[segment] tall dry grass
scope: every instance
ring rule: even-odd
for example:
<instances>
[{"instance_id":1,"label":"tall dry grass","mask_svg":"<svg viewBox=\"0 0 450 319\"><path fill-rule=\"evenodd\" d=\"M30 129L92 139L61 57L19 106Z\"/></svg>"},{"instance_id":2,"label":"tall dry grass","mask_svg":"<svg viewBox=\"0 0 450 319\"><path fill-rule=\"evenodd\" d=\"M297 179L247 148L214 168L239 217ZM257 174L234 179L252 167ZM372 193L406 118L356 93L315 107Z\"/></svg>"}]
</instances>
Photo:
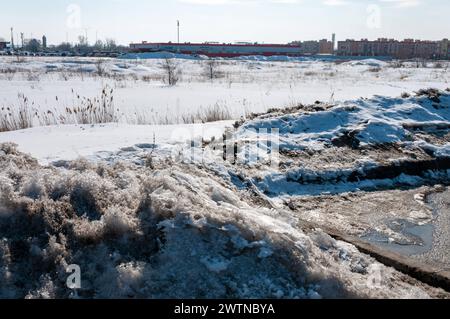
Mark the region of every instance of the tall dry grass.
<instances>
[{"instance_id":1,"label":"tall dry grass","mask_svg":"<svg viewBox=\"0 0 450 319\"><path fill-rule=\"evenodd\" d=\"M133 112L121 112L114 104L114 89L106 85L102 90L100 96L92 98L83 97L73 91L74 99L73 106L68 106L62 109L53 109L43 110L28 99L25 95L21 94L18 97L18 104L14 106L5 106L0 108L0 132L20 130L38 126L62 125L71 124L87 124L124 123L138 125L155 125L188 124L213 122L227 120L233 120L234 116L227 106L220 103L185 114L173 114L168 109L166 113L148 109L140 109ZM56 99L58 103L58 97Z\"/></svg>"},{"instance_id":2,"label":"tall dry grass","mask_svg":"<svg viewBox=\"0 0 450 319\"><path fill-rule=\"evenodd\" d=\"M30 103L28 98L24 94L19 94L18 99L19 103L15 106L4 106L0 108L0 131L3 132L30 128L34 126L43 126L65 124L96 124L113 123L119 121L118 110L115 109L113 96L114 90L105 85L100 96L93 98L87 98L76 95L77 99L76 106L68 107L61 111L53 110L42 111L32 103Z\"/></svg>"},{"instance_id":3,"label":"tall dry grass","mask_svg":"<svg viewBox=\"0 0 450 319\"><path fill-rule=\"evenodd\" d=\"M33 117L32 108L30 107L28 98L23 95L24 94L19 94L18 98L19 100L19 104L17 108L9 107L0 107L0 132L16 130L24 129L29 128L33 126Z\"/></svg>"}]
</instances>

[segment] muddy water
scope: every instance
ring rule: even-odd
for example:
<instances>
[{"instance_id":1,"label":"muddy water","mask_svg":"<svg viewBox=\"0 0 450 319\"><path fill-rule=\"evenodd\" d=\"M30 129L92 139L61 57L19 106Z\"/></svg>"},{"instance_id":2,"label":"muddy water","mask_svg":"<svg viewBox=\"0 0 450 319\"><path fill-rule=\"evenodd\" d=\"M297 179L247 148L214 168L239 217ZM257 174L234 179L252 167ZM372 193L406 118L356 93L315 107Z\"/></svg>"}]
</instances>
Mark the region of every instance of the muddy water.
<instances>
[{"instance_id":1,"label":"muddy water","mask_svg":"<svg viewBox=\"0 0 450 319\"><path fill-rule=\"evenodd\" d=\"M387 221L387 225L393 230L402 235L407 239L403 241L394 241L384 234L376 231L370 232L362 237L362 239L366 240L378 246L397 253L408 256L423 254L431 250L433 245L433 235L435 228L433 224L419 225L414 224L406 220L396 220L392 221Z\"/></svg>"},{"instance_id":2,"label":"muddy water","mask_svg":"<svg viewBox=\"0 0 450 319\"><path fill-rule=\"evenodd\" d=\"M444 270L450 270L450 188L444 192L432 194L428 199L428 203L433 210L434 217L431 223L423 225L417 225L406 220L399 219L395 220L387 220L386 224L389 228L398 233L403 235L407 239L403 241L392 241L385 234L375 231L370 232L361 238L371 243L388 250L417 259L425 263L433 265Z\"/></svg>"},{"instance_id":3,"label":"muddy water","mask_svg":"<svg viewBox=\"0 0 450 319\"><path fill-rule=\"evenodd\" d=\"M435 216L433 224L435 229L433 235L433 242L431 250L417 257L419 259L425 262L430 263L442 269L450 270L450 187L445 192L432 194L428 199L429 204L433 208Z\"/></svg>"}]
</instances>

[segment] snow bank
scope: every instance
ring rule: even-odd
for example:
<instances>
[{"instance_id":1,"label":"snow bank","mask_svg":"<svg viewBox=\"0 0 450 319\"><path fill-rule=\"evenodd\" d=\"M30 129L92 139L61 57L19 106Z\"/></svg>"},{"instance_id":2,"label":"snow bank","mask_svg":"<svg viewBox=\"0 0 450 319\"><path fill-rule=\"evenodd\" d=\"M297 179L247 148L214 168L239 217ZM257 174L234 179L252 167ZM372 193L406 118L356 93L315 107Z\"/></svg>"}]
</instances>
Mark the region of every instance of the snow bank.
<instances>
[{"instance_id":1,"label":"snow bank","mask_svg":"<svg viewBox=\"0 0 450 319\"><path fill-rule=\"evenodd\" d=\"M298 113L278 116L268 116L245 123L236 134L239 139L250 138L254 132L264 129L269 131L273 128L278 128L281 134L281 149L299 149L307 147L311 147L311 143L315 143L318 148L331 144L335 140L345 135L351 134L357 142L363 145L372 145L403 142L409 141L412 136L411 127L426 129L430 127L450 125L450 94L442 93L437 103L426 97L396 98L383 97L379 96L371 99L362 99L341 103L328 109L310 112L299 109Z\"/></svg>"},{"instance_id":2,"label":"snow bank","mask_svg":"<svg viewBox=\"0 0 450 319\"><path fill-rule=\"evenodd\" d=\"M43 164L47 164L61 160L71 160L81 157L90 157L99 152L113 152L136 145L132 150L147 149L155 142L162 148L175 144L182 143L198 137L209 139L213 137L221 137L225 127L233 125L231 121L213 123L180 125L133 125L119 124L85 125L70 125L39 127L24 130L0 133L0 143L11 142L18 144L21 151L30 154L38 159Z\"/></svg>"},{"instance_id":3,"label":"snow bank","mask_svg":"<svg viewBox=\"0 0 450 319\"><path fill-rule=\"evenodd\" d=\"M352 297L393 298L422 298L444 296L442 291L430 288L378 263L357 251L354 247L332 239L318 230L307 234L296 227L296 219L285 213L251 205L240 198L232 187L205 171L192 166L167 164L153 170L128 163L94 164L84 161L75 161L60 169L40 167L35 160L16 151L14 145L4 144L0 146L0 266L0 298L69 298L75 296L83 298L347 298ZM75 294L66 287L67 266L75 263L81 267L82 287Z\"/></svg>"},{"instance_id":4,"label":"snow bank","mask_svg":"<svg viewBox=\"0 0 450 319\"><path fill-rule=\"evenodd\" d=\"M353 66L363 66L380 67L384 67L388 65L389 64L385 61L377 59L362 59L360 60L359 60L347 62L343 63L346 65Z\"/></svg>"},{"instance_id":5,"label":"snow bank","mask_svg":"<svg viewBox=\"0 0 450 319\"><path fill-rule=\"evenodd\" d=\"M299 107L290 111L280 110L259 116L242 124L235 134L235 139L242 145L251 144L251 147L240 147L237 158L246 158L244 153L251 149L254 154L267 154L266 145L257 141L270 140L270 134L274 128L279 130L279 151L284 155L280 168L267 167L261 160L243 164L253 168L248 177L266 195L276 198L290 196L312 196L384 189L392 189L398 187L417 187L427 184L447 183L450 178L448 167L449 147L447 138L450 125L450 97L448 93L441 92L436 95L401 98L378 97L345 102L332 106L318 104L312 107ZM341 158L342 163L333 158L333 150L342 148L359 154L358 160ZM394 148L402 152L396 157L388 148ZM317 163L312 163L315 157Z\"/></svg>"}]
</instances>

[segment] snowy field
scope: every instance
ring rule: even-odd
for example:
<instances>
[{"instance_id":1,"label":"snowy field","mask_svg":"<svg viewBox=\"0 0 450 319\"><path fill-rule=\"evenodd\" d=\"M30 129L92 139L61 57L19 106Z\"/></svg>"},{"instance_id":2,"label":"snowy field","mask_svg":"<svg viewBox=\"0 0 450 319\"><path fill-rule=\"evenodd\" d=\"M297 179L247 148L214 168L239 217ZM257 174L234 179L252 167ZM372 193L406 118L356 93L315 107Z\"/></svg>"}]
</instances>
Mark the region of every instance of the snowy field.
<instances>
[{"instance_id":1,"label":"snowy field","mask_svg":"<svg viewBox=\"0 0 450 319\"><path fill-rule=\"evenodd\" d=\"M333 238L336 232L396 253L407 261L421 262L433 274L449 274L450 210L450 101L448 63L414 63L384 62L373 60L344 62L233 60L218 61L212 80L207 78L207 61L182 59L176 60L179 82L170 87L162 66L165 60L127 60L43 59L16 61L3 57L0 78L1 102L17 111L33 108L32 128L0 132L0 298L406 298L450 298L449 292L408 272L399 271L361 251L350 241ZM69 264L79 264L83 272L82 288L75 292L65 288L66 269Z\"/></svg>"},{"instance_id":2,"label":"snowy field","mask_svg":"<svg viewBox=\"0 0 450 319\"><path fill-rule=\"evenodd\" d=\"M22 58L0 57L0 108L27 106L40 116L33 119L34 125L58 124L62 123L81 124L68 110L85 107L93 100L94 107L102 103L102 93L106 88L113 101L109 106L114 110L115 120L129 124L181 124L213 120L238 119L253 112L262 112L275 107L291 107L300 104L311 104L316 101L331 102L370 97L377 95L396 97L423 88L431 87L444 90L449 86L449 62L414 63L386 62L374 60L348 61L289 60L285 61L243 60L217 60L212 67L207 60L177 59L173 60L178 81L175 86L168 85L167 72L163 69L165 61L160 59L136 60L65 58Z\"/></svg>"}]
</instances>

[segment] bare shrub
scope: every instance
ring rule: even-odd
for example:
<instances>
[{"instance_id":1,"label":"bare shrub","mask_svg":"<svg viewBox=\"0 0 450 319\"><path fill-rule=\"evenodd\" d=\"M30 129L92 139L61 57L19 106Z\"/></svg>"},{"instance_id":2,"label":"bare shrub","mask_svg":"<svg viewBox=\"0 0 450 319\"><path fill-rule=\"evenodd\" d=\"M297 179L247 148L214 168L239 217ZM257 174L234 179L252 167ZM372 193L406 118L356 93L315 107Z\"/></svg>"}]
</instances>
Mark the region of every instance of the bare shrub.
<instances>
[{"instance_id":1,"label":"bare shrub","mask_svg":"<svg viewBox=\"0 0 450 319\"><path fill-rule=\"evenodd\" d=\"M379 73L382 69L379 67L374 67L369 69L368 68L368 72L375 73Z\"/></svg>"},{"instance_id":2,"label":"bare shrub","mask_svg":"<svg viewBox=\"0 0 450 319\"><path fill-rule=\"evenodd\" d=\"M0 69L0 74L6 75L5 76L8 81L12 81L13 80L15 75L18 71L17 68L13 68L7 67L8 68Z\"/></svg>"},{"instance_id":3,"label":"bare shrub","mask_svg":"<svg viewBox=\"0 0 450 319\"><path fill-rule=\"evenodd\" d=\"M401 97L405 99L410 97L411 95L409 93L405 92L401 94Z\"/></svg>"},{"instance_id":4,"label":"bare shrub","mask_svg":"<svg viewBox=\"0 0 450 319\"><path fill-rule=\"evenodd\" d=\"M135 82L139 80L139 78L137 74L133 73L132 72L129 76L130 79L131 77L131 80L135 81Z\"/></svg>"},{"instance_id":5,"label":"bare shrub","mask_svg":"<svg viewBox=\"0 0 450 319\"><path fill-rule=\"evenodd\" d=\"M233 118L231 113L227 107L216 103L214 106L199 110L199 111L193 114L187 115L182 116L183 123L188 124L197 123L201 122L204 123L222 121L226 120L230 120Z\"/></svg>"},{"instance_id":6,"label":"bare shrub","mask_svg":"<svg viewBox=\"0 0 450 319\"><path fill-rule=\"evenodd\" d=\"M389 64L390 67L393 68L404 68L404 63L402 61L396 60L398 61L394 61Z\"/></svg>"},{"instance_id":7,"label":"bare shrub","mask_svg":"<svg viewBox=\"0 0 450 319\"><path fill-rule=\"evenodd\" d=\"M440 103L440 98L442 94L438 89L432 88L428 88L430 89L420 89L419 91L415 92L416 94L416 96L420 97L424 96L426 97L433 102L438 103Z\"/></svg>"},{"instance_id":8,"label":"bare shrub","mask_svg":"<svg viewBox=\"0 0 450 319\"><path fill-rule=\"evenodd\" d=\"M96 74L101 77L106 75L106 69L102 60L98 60L96 63Z\"/></svg>"},{"instance_id":9,"label":"bare shrub","mask_svg":"<svg viewBox=\"0 0 450 319\"><path fill-rule=\"evenodd\" d=\"M18 63L22 63L26 62L26 61L25 57L17 55L16 57L16 61L14 62Z\"/></svg>"},{"instance_id":10,"label":"bare shrub","mask_svg":"<svg viewBox=\"0 0 450 319\"><path fill-rule=\"evenodd\" d=\"M32 82L38 82L40 81L40 77L39 73L30 71L27 74L27 81Z\"/></svg>"},{"instance_id":11,"label":"bare shrub","mask_svg":"<svg viewBox=\"0 0 450 319\"><path fill-rule=\"evenodd\" d=\"M143 76L142 75L141 80L144 82L163 81L165 80L164 76L163 76L159 74L148 74ZM137 75L133 74L133 76L136 76L135 80L138 80Z\"/></svg>"},{"instance_id":12,"label":"bare shrub","mask_svg":"<svg viewBox=\"0 0 450 319\"><path fill-rule=\"evenodd\" d=\"M444 68L444 64L443 63L439 61L440 62L435 62L433 66L433 68L438 69L442 69Z\"/></svg>"},{"instance_id":13,"label":"bare shrub","mask_svg":"<svg viewBox=\"0 0 450 319\"><path fill-rule=\"evenodd\" d=\"M63 81L68 81L69 79L70 78L68 73L66 72L60 72L59 74L59 78Z\"/></svg>"},{"instance_id":14,"label":"bare shrub","mask_svg":"<svg viewBox=\"0 0 450 319\"><path fill-rule=\"evenodd\" d=\"M415 62L415 67L418 68L428 68L428 61L424 59L416 59Z\"/></svg>"},{"instance_id":15,"label":"bare shrub","mask_svg":"<svg viewBox=\"0 0 450 319\"><path fill-rule=\"evenodd\" d=\"M143 77L141 78L143 82L151 82L153 78L149 75L143 75L145 76L141 76Z\"/></svg>"}]
</instances>

